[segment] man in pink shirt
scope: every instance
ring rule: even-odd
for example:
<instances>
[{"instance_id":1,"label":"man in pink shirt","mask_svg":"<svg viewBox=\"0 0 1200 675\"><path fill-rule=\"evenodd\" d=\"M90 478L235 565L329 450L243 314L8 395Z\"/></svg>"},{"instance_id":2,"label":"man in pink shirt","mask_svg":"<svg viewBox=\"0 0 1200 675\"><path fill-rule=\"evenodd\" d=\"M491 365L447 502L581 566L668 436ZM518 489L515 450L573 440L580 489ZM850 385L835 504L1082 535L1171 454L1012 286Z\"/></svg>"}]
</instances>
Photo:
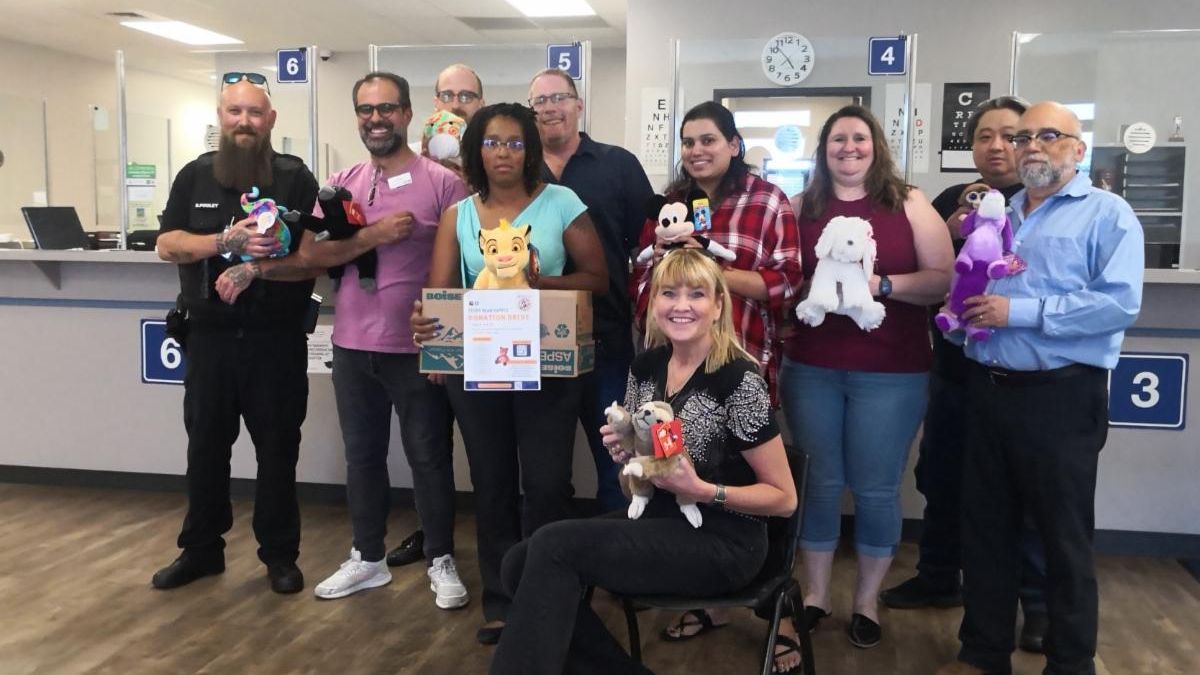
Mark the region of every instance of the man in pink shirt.
<instances>
[{"instance_id":1,"label":"man in pink shirt","mask_svg":"<svg viewBox=\"0 0 1200 675\"><path fill-rule=\"evenodd\" d=\"M349 263L365 251L375 250L379 260L374 289L360 287L357 267L348 264L337 290L333 338L333 381L347 464L347 496L353 525L353 545L349 559L315 588L316 597L332 599L389 583L392 578L385 561L385 539L390 490L387 460L392 408L398 417L404 449L412 472L416 507L425 532L424 553L437 606L446 610L467 604L468 594L457 573L453 557L454 490L449 406L444 390L418 372L418 350L412 341L407 318L427 278L435 233L442 212L467 194L464 184L453 172L413 152L407 145L407 130L413 116L408 81L391 73L373 72L354 84L353 97L359 132L371 158L331 177L330 183L348 189L368 225L348 240L315 242L308 250L307 263L323 267Z\"/></svg>"}]
</instances>

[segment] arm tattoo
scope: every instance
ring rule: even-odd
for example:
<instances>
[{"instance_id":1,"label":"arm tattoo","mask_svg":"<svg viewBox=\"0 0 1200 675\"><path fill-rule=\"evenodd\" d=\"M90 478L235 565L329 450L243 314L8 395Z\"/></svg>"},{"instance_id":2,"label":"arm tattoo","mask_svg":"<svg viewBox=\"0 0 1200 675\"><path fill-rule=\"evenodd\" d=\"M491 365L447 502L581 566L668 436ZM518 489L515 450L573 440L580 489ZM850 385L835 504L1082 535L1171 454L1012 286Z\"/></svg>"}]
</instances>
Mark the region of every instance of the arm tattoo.
<instances>
[{"instance_id":1,"label":"arm tattoo","mask_svg":"<svg viewBox=\"0 0 1200 675\"><path fill-rule=\"evenodd\" d=\"M256 276L254 270L250 264L246 264L229 268L226 273L229 277L230 281L240 288L244 288L248 286Z\"/></svg>"},{"instance_id":2,"label":"arm tattoo","mask_svg":"<svg viewBox=\"0 0 1200 675\"><path fill-rule=\"evenodd\" d=\"M223 255L229 253L237 255L244 253L245 247L248 241L249 233L243 229L232 229L225 231L218 235L217 244L217 250L218 254Z\"/></svg>"}]
</instances>

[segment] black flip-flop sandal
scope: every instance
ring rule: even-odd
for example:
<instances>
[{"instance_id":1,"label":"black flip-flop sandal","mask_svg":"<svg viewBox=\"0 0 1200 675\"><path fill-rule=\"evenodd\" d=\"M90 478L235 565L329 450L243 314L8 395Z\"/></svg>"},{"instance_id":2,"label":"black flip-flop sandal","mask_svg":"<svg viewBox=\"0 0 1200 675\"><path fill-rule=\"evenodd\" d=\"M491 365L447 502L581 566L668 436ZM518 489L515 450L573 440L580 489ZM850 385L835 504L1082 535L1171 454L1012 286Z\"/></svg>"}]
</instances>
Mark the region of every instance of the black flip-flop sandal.
<instances>
[{"instance_id":1,"label":"black flip-flop sandal","mask_svg":"<svg viewBox=\"0 0 1200 675\"><path fill-rule=\"evenodd\" d=\"M661 639L668 642L679 642L691 639L713 630L723 627L728 624L714 624L711 617L705 609L694 609L685 611L681 616L678 622L664 629L660 633ZM693 626L700 626L695 633L686 633L685 629ZM688 616L695 617L696 621L689 621ZM670 634L673 628L677 635Z\"/></svg>"},{"instance_id":2,"label":"black flip-flop sandal","mask_svg":"<svg viewBox=\"0 0 1200 675\"><path fill-rule=\"evenodd\" d=\"M803 669L803 659L787 670L777 670L778 666L774 665L779 658L794 654L801 654L800 647L796 640L782 634L777 634L775 640L776 647L782 646L786 648L782 651L778 651L772 656L773 664L772 672L781 675L795 675L801 673Z\"/></svg>"}]
</instances>

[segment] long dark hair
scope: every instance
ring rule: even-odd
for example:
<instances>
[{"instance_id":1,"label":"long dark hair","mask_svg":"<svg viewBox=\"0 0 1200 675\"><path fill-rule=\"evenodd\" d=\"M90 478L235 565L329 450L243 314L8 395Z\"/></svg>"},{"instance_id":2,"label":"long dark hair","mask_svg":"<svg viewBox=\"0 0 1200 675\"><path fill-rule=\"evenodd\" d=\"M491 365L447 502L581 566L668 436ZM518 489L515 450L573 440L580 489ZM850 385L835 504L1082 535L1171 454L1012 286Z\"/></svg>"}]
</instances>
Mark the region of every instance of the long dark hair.
<instances>
[{"instance_id":1,"label":"long dark hair","mask_svg":"<svg viewBox=\"0 0 1200 675\"><path fill-rule=\"evenodd\" d=\"M802 205L802 215L811 218L820 218L833 195L833 186L827 159L827 144L832 128L837 121L844 118L857 118L868 126L872 138L873 154L872 164L867 172L864 186L868 197L874 204L894 212L903 208L910 187L898 176L896 166L886 142L884 132L876 119L868 109L857 105L850 105L842 108L833 114L822 127L815 153L812 179L803 192Z\"/></svg>"},{"instance_id":2,"label":"long dark hair","mask_svg":"<svg viewBox=\"0 0 1200 675\"><path fill-rule=\"evenodd\" d=\"M482 200L487 200L489 192L488 180L482 161L482 150L485 131L491 120L497 117L505 117L515 120L521 127L525 148L522 170L524 186L527 194L532 194L539 185L543 160L543 150L533 111L527 107L516 103L498 103L481 108L472 118L463 135L460 149L464 175L471 188L478 192Z\"/></svg>"},{"instance_id":3,"label":"long dark hair","mask_svg":"<svg viewBox=\"0 0 1200 675\"><path fill-rule=\"evenodd\" d=\"M713 122L727 142L731 142L736 138L740 144L743 138L736 128L733 113L723 105L714 101L706 101L695 106L686 113L681 122L679 131L681 140L683 128L688 122L700 119L707 119ZM749 165L744 161L745 149L743 143L737 154L732 157L728 168L718 185L714 194L710 196L714 207L730 194L750 171ZM698 187L695 181L686 171L681 161L677 172L678 178L667 187L666 194L685 194L693 188Z\"/></svg>"}]
</instances>

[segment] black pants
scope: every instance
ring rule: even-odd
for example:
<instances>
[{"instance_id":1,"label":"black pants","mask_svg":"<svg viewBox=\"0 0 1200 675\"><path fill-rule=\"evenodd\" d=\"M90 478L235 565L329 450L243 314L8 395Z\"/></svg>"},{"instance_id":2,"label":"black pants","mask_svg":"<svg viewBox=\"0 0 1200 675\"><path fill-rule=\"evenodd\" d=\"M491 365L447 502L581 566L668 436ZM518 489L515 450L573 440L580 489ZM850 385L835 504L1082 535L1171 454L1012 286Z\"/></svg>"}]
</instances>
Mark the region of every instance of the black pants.
<instances>
[{"instance_id":1,"label":"black pants","mask_svg":"<svg viewBox=\"0 0 1200 675\"><path fill-rule=\"evenodd\" d=\"M580 384L576 378L543 378L540 392L464 391L462 376L447 377L446 388L464 440L475 497L478 557L483 586L482 605L485 620L505 620L510 600L503 591L500 574L502 558L513 545L547 523L569 517L573 492L571 478L580 397ZM521 506L521 489L524 493L524 515Z\"/></svg>"},{"instance_id":2,"label":"black pants","mask_svg":"<svg viewBox=\"0 0 1200 675\"><path fill-rule=\"evenodd\" d=\"M392 409L396 412L405 453L412 475L415 504L425 532L424 554L428 562L454 551L455 486L453 476L453 452L450 408L444 387L430 383L427 377L418 372L417 354L394 354L347 349L334 346L332 376L347 465L347 498L352 520L354 545L365 561L375 562L384 559L387 519L390 508L390 484L388 466Z\"/></svg>"},{"instance_id":3,"label":"black pants","mask_svg":"<svg viewBox=\"0 0 1200 675\"><path fill-rule=\"evenodd\" d=\"M503 575L506 588L513 598L509 619L491 665L491 675L601 675L642 674L650 671L633 661L582 596L586 587L597 586L622 594L668 594L701 597L731 592L747 584L762 567L766 549L765 527L742 518L743 536L731 537L708 528L711 511L705 508L705 528L694 529L679 515L672 498L667 516L654 518L649 509L640 520L628 520L619 512L608 517L560 522L546 526L526 541L516 545L504 559Z\"/></svg>"},{"instance_id":4,"label":"black pants","mask_svg":"<svg viewBox=\"0 0 1200 675\"><path fill-rule=\"evenodd\" d=\"M916 487L926 499L917 568L920 576L934 586L946 589L958 588L961 565L961 512L963 459L966 440L966 383L933 372L930 378L929 398L915 471ZM1020 599L1024 612L1045 612L1045 560L1040 539L1028 515L1021 536L1021 570Z\"/></svg>"},{"instance_id":5,"label":"black pants","mask_svg":"<svg viewBox=\"0 0 1200 675\"><path fill-rule=\"evenodd\" d=\"M240 431L239 416L244 420L255 447L257 473L253 529L259 545L258 556L266 564L295 562L299 553L300 519L295 486L295 470L308 395L306 334L298 330L271 332L210 330L192 324L187 342L184 407L184 421L188 436L187 482L189 507L177 545L190 555L201 557L222 557L225 544L222 535L231 528L233 520L230 499L230 453Z\"/></svg>"},{"instance_id":6,"label":"black pants","mask_svg":"<svg viewBox=\"0 0 1200 675\"><path fill-rule=\"evenodd\" d=\"M965 613L960 631L960 659L992 673L1010 673L1020 572L1020 536L1024 511L1030 512L1046 553L1049 626L1045 642L1048 674L1093 674L1098 624L1098 594L1093 561L1094 502L1098 457L1107 437L1107 376L1104 370L1089 368L1065 378L1024 385L1002 384L1003 379L993 380L982 366L973 365L968 375L967 448L964 473L962 533Z\"/></svg>"}]
</instances>

